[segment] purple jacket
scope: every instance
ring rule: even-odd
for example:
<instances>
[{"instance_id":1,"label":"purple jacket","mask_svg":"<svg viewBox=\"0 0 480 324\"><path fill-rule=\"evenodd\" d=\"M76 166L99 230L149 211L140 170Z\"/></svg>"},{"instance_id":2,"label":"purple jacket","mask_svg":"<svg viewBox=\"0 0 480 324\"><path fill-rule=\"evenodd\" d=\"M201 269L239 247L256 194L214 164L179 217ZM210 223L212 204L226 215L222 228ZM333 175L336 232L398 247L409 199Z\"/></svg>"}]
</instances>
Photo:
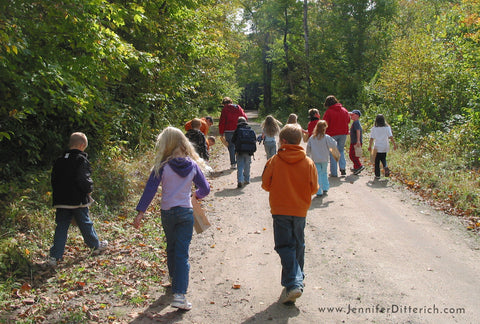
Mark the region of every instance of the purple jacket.
<instances>
[{"instance_id":1,"label":"purple jacket","mask_svg":"<svg viewBox=\"0 0 480 324\"><path fill-rule=\"evenodd\" d=\"M188 158L176 158L171 160L160 169L158 176L152 171L146 185L142 196L136 208L137 211L145 212L153 199L161 183L162 189L161 210L168 210L174 207L179 207L192 208L191 200L192 182L199 188L195 191L198 200L209 194L210 190L210 186L199 166L194 161Z\"/></svg>"}]
</instances>

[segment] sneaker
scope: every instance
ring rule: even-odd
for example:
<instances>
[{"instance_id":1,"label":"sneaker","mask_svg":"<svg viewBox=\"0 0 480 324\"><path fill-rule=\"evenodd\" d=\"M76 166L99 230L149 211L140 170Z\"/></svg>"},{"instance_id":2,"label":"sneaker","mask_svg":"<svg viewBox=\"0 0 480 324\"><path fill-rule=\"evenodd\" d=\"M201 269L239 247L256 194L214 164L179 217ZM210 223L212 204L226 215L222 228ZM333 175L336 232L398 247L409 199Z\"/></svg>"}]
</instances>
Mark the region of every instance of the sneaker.
<instances>
[{"instance_id":1,"label":"sneaker","mask_svg":"<svg viewBox=\"0 0 480 324\"><path fill-rule=\"evenodd\" d=\"M245 180L244 185L246 185L250 184L250 181L246 181Z\"/></svg>"},{"instance_id":2,"label":"sneaker","mask_svg":"<svg viewBox=\"0 0 480 324\"><path fill-rule=\"evenodd\" d=\"M185 295L183 294L179 294L175 293L174 296L173 301L171 304L172 307L178 308L184 310L191 310L192 308L192 304L187 301Z\"/></svg>"},{"instance_id":3,"label":"sneaker","mask_svg":"<svg viewBox=\"0 0 480 324\"><path fill-rule=\"evenodd\" d=\"M319 194L318 192L316 195L316 197L321 197L325 194L323 193Z\"/></svg>"},{"instance_id":4,"label":"sneaker","mask_svg":"<svg viewBox=\"0 0 480 324\"><path fill-rule=\"evenodd\" d=\"M49 257L47 261L46 262L47 265L53 267L57 266L57 262L60 260L57 260L57 259L53 257Z\"/></svg>"},{"instance_id":5,"label":"sneaker","mask_svg":"<svg viewBox=\"0 0 480 324\"><path fill-rule=\"evenodd\" d=\"M376 180L380 180L380 176L375 176L374 180L375 179Z\"/></svg>"},{"instance_id":6,"label":"sneaker","mask_svg":"<svg viewBox=\"0 0 480 324\"><path fill-rule=\"evenodd\" d=\"M385 173L385 177L389 177L390 175L390 171L388 167L385 167L384 169Z\"/></svg>"},{"instance_id":7,"label":"sneaker","mask_svg":"<svg viewBox=\"0 0 480 324\"><path fill-rule=\"evenodd\" d=\"M297 287L290 290L286 291L286 296L282 303L286 304L295 303L296 299L300 297L302 295L303 291L303 289L299 287Z\"/></svg>"},{"instance_id":8,"label":"sneaker","mask_svg":"<svg viewBox=\"0 0 480 324\"><path fill-rule=\"evenodd\" d=\"M241 182L240 182L237 184L237 188L242 188L243 187L243 183Z\"/></svg>"},{"instance_id":9,"label":"sneaker","mask_svg":"<svg viewBox=\"0 0 480 324\"><path fill-rule=\"evenodd\" d=\"M232 164L231 165L231 169L236 169L236 164L234 163Z\"/></svg>"},{"instance_id":10,"label":"sneaker","mask_svg":"<svg viewBox=\"0 0 480 324\"><path fill-rule=\"evenodd\" d=\"M329 176L334 178L338 177L338 175L330 174Z\"/></svg>"},{"instance_id":11,"label":"sneaker","mask_svg":"<svg viewBox=\"0 0 480 324\"><path fill-rule=\"evenodd\" d=\"M106 240L99 242L99 246L98 247L94 249L94 253L97 254L98 254L105 250L108 246L108 241Z\"/></svg>"},{"instance_id":12,"label":"sneaker","mask_svg":"<svg viewBox=\"0 0 480 324\"><path fill-rule=\"evenodd\" d=\"M360 174L362 170L363 171L365 168L362 164L362 166L358 168L353 171L353 174L356 175Z\"/></svg>"},{"instance_id":13,"label":"sneaker","mask_svg":"<svg viewBox=\"0 0 480 324\"><path fill-rule=\"evenodd\" d=\"M346 170L344 169L340 169L340 172L342 176L345 176L346 174Z\"/></svg>"}]
</instances>

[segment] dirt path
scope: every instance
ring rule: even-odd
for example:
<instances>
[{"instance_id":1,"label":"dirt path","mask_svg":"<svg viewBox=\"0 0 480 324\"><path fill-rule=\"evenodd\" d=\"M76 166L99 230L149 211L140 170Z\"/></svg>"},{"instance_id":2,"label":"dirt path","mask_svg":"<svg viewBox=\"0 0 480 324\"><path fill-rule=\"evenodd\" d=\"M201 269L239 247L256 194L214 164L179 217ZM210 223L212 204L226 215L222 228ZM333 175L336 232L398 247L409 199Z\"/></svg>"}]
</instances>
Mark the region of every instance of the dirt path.
<instances>
[{"instance_id":1,"label":"dirt path","mask_svg":"<svg viewBox=\"0 0 480 324\"><path fill-rule=\"evenodd\" d=\"M261 145L252 164L251 184L241 189L236 188L236 171L229 170L228 154L224 147L211 164L214 169L211 195L203 202L213 227L199 235L195 235L191 245L191 264L189 298L194 308L188 312L177 311L169 306L170 298L168 294L155 301L134 323L162 322L167 323L390 323L478 323L480 316L480 261L479 242L468 235L456 218L434 211L412 195L386 180L374 184L371 172L330 179L331 188L327 197L314 199L307 217L305 271L307 275L305 292L294 306L285 306L277 302L281 294L279 257L273 249L273 233L267 193L261 189L261 175L266 158Z\"/></svg>"}]
</instances>

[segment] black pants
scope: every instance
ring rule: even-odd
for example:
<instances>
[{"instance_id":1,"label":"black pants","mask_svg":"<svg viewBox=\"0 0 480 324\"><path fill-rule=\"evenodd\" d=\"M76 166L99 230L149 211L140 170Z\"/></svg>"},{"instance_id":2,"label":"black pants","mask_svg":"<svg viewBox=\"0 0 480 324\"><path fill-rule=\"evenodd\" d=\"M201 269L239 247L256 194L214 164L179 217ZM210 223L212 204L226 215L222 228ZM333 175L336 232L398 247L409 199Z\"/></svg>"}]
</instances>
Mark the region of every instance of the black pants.
<instances>
[{"instance_id":1,"label":"black pants","mask_svg":"<svg viewBox=\"0 0 480 324\"><path fill-rule=\"evenodd\" d=\"M381 161L384 168L388 167L387 166L387 162L386 159L387 153L380 153L378 151L375 157L375 167L374 172L375 170L375 176L380 177L380 163Z\"/></svg>"}]
</instances>

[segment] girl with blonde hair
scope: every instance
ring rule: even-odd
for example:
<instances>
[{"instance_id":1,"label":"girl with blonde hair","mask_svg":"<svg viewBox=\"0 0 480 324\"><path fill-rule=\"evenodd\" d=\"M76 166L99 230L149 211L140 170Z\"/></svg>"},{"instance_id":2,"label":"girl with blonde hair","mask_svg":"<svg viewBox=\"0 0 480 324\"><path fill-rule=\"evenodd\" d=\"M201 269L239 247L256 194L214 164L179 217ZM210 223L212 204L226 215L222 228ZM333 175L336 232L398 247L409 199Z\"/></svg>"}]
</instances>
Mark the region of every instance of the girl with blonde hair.
<instances>
[{"instance_id":1,"label":"girl with blonde hair","mask_svg":"<svg viewBox=\"0 0 480 324\"><path fill-rule=\"evenodd\" d=\"M201 199L210 193L210 187L200 167L205 167L205 163L198 155L192 145L180 129L168 127L157 137L156 146L156 153L153 167L141 198L136 208L138 214L134 221L134 227L139 228L145 212L153 199L160 185L162 186L161 207L161 219L167 242L167 263L172 285L173 299L171 306L189 311L193 307L186 299L185 295L187 291L189 279L189 247L192 237L194 220L191 199L193 182L197 188L194 193L195 199Z\"/></svg>"},{"instance_id":2,"label":"girl with blonde hair","mask_svg":"<svg viewBox=\"0 0 480 324\"><path fill-rule=\"evenodd\" d=\"M327 122L324 120L319 120L313 130L313 135L309 138L306 151L308 156L313 160L317 169L319 188L317 192L317 196L321 196L326 195L329 189L329 183L327 171L328 163L330 155L330 150L337 149L337 142L333 138L326 134L326 130L328 126Z\"/></svg>"},{"instance_id":3,"label":"girl with blonde hair","mask_svg":"<svg viewBox=\"0 0 480 324\"><path fill-rule=\"evenodd\" d=\"M277 150L275 137L280 133L280 127L282 123L269 114L265 119L261 125L262 129L262 138L264 142L264 146L267 156L267 160L271 158L274 154L275 155Z\"/></svg>"},{"instance_id":4,"label":"girl with blonde hair","mask_svg":"<svg viewBox=\"0 0 480 324\"><path fill-rule=\"evenodd\" d=\"M308 136L308 131L304 130L298 122L298 117L296 114L292 113L291 113L288 118L287 120L287 124L297 124L301 127L302 131L302 137L305 143L306 142L307 142L309 135Z\"/></svg>"}]
</instances>

